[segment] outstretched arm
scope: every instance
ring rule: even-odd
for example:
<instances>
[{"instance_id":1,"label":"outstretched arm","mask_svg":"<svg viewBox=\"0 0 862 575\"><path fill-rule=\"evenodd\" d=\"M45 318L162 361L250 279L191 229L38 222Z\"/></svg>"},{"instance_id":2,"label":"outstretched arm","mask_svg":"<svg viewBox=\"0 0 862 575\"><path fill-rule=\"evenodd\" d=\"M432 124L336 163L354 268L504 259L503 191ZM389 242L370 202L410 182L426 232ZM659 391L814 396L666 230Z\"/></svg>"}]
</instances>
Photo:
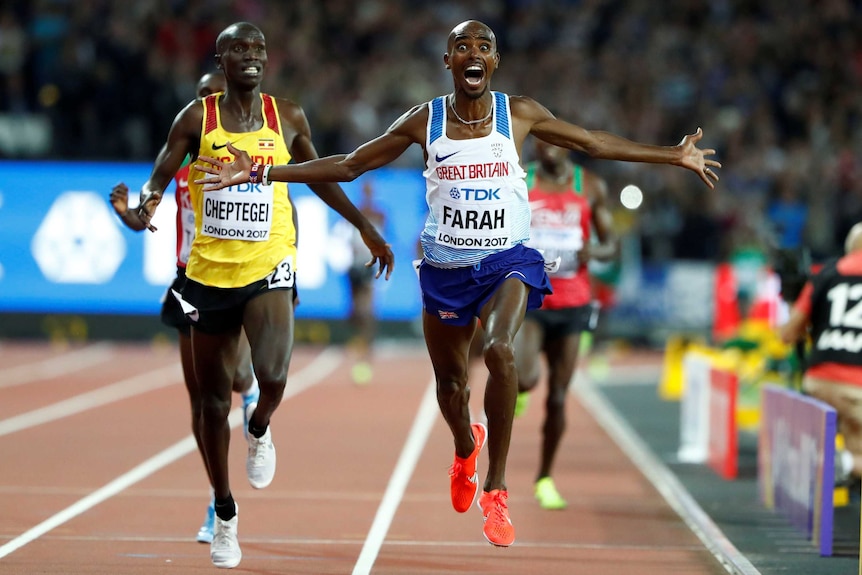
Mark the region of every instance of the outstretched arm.
<instances>
[{"instance_id":1,"label":"outstretched arm","mask_svg":"<svg viewBox=\"0 0 862 575\"><path fill-rule=\"evenodd\" d=\"M352 181L364 173L383 166L397 159L412 143L423 143L428 108L423 105L416 107L403 115L382 135L366 143L347 155L335 155L294 164L273 166L266 171L268 181L311 183ZM229 142L228 149L235 157L234 162L226 163L210 157L201 156L198 168L209 175L195 181L203 186L204 191L216 190L249 181L252 163L247 153L234 147ZM258 168L258 177L263 176L263 166Z\"/></svg>"},{"instance_id":2,"label":"outstretched arm","mask_svg":"<svg viewBox=\"0 0 862 575\"><path fill-rule=\"evenodd\" d=\"M543 106L530 98L519 96L510 98L514 123L516 128L522 135L531 134L540 139L552 144L585 153L594 158L609 159L635 162L658 163L675 165L694 171L708 187L714 188L714 183L720 179L712 168L721 168L719 161L707 158L716 154L714 149L699 149L696 145L704 135L699 127L695 134L686 135L677 146L661 146L638 143L607 132L589 130L557 118Z\"/></svg>"}]
</instances>

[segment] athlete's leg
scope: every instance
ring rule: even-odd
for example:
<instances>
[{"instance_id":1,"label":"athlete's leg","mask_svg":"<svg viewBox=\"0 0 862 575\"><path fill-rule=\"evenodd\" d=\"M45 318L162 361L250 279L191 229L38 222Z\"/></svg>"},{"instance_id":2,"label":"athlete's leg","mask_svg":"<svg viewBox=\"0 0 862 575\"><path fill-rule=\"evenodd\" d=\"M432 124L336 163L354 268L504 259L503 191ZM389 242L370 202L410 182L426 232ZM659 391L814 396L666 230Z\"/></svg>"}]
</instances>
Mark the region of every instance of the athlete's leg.
<instances>
[{"instance_id":1,"label":"athlete's leg","mask_svg":"<svg viewBox=\"0 0 862 575\"><path fill-rule=\"evenodd\" d=\"M201 437L216 499L223 500L231 496L228 469L228 453L230 437L228 418L231 406L231 394L233 377L236 369L237 343L241 329L237 326L223 333L211 334L192 328L192 344L196 379L200 386L202 404Z\"/></svg>"},{"instance_id":2,"label":"athlete's leg","mask_svg":"<svg viewBox=\"0 0 862 575\"><path fill-rule=\"evenodd\" d=\"M355 280L351 282L351 295L352 299L351 320L355 333L355 345L361 359L368 360L370 355L375 333L375 319L373 307L373 285L370 280Z\"/></svg>"},{"instance_id":3,"label":"athlete's leg","mask_svg":"<svg viewBox=\"0 0 862 575\"><path fill-rule=\"evenodd\" d=\"M444 418L450 429L454 440L456 455L462 458L470 456L474 449L474 440L470 425L469 401L470 391L468 384L468 352L475 329L476 320L464 326L457 326L446 324L434 315L423 312L423 325L426 344L435 374L438 405Z\"/></svg>"},{"instance_id":4,"label":"athlete's leg","mask_svg":"<svg viewBox=\"0 0 862 575\"><path fill-rule=\"evenodd\" d=\"M547 341L544 348L548 363L549 373L548 377L549 381L545 419L543 427L543 439L540 465L537 480L551 475L551 469L563 434L566 426L565 405L569 386L577 365L581 335L579 331L559 337L552 338Z\"/></svg>"},{"instance_id":5,"label":"athlete's leg","mask_svg":"<svg viewBox=\"0 0 862 575\"><path fill-rule=\"evenodd\" d=\"M862 476L862 392L857 386L840 383L836 381L810 377L806 376L803 381L803 389L808 395L829 405L835 409L837 413L838 432L843 434L845 449L853 455L852 472L858 476Z\"/></svg>"},{"instance_id":6,"label":"athlete's leg","mask_svg":"<svg viewBox=\"0 0 862 575\"><path fill-rule=\"evenodd\" d=\"M254 382L254 375L252 369L251 354L248 339L243 331L238 341L237 364L232 386L233 391L237 393L244 394L251 388Z\"/></svg>"},{"instance_id":7,"label":"athlete's leg","mask_svg":"<svg viewBox=\"0 0 862 575\"><path fill-rule=\"evenodd\" d=\"M488 418L488 429L489 467L483 490L506 489L505 473L518 386L513 340L523 320L526 311L529 288L517 278L510 278L502 283L498 290L485 304L479 313L485 332L484 360L489 372L484 401L485 412Z\"/></svg>"},{"instance_id":8,"label":"athlete's leg","mask_svg":"<svg viewBox=\"0 0 862 575\"><path fill-rule=\"evenodd\" d=\"M244 314L243 323L250 344L252 363L260 388L260 396L257 406L248 427L264 430L269 424L270 418L282 400L293 347L294 333L294 317L293 292L289 288L269 291L252 299L247 303Z\"/></svg>"},{"instance_id":9,"label":"athlete's leg","mask_svg":"<svg viewBox=\"0 0 862 575\"><path fill-rule=\"evenodd\" d=\"M189 397L191 412L191 428L201 456L210 485L212 485L210 474L206 459L201 436L202 420L202 403L201 392L194 371L191 336L179 330L178 335L180 356L185 386Z\"/></svg>"},{"instance_id":10,"label":"athlete's leg","mask_svg":"<svg viewBox=\"0 0 862 575\"><path fill-rule=\"evenodd\" d=\"M353 334L350 343L354 357L351 373L354 382L358 384L365 384L370 382L372 378L372 371L371 362L376 328L376 324L373 307L373 279L367 275L367 270L363 268L360 272L351 272L350 285L352 303L351 308L350 322Z\"/></svg>"},{"instance_id":11,"label":"athlete's leg","mask_svg":"<svg viewBox=\"0 0 862 575\"><path fill-rule=\"evenodd\" d=\"M483 360L484 340L484 330L479 322L477 322L476 329L470 345L468 356L468 361L471 362Z\"/></svg>"},{"instance_id":12,"label":"athlete's leg","mask_svg":"<svg viewBox=\"0 0 862 575\"><path fill-rule=\"evenodd\" d=\"M246 334L243 330L239 340L237 366L233 382L233 392L241 394L241 400L243 420L243 434L248 440L248 427L249 415L253 410L250 406L258 404L260 392L258 384L253 372L250 348Z\"/></svg>"},{"instance_id":13,"label":"athlete's leg","mask_svg":"<svg viewBox=\"0 0 862 575\"><path fill-rule=\"evenodd\" d=\"M524 392L531 391L535 388L539 381L541 369L541 362L540 358L544 336L544 331L540 323L531 319L527 316L517 333L514 340L516 364L518 379L518 392Z\"/></svg>"}]
</instances>

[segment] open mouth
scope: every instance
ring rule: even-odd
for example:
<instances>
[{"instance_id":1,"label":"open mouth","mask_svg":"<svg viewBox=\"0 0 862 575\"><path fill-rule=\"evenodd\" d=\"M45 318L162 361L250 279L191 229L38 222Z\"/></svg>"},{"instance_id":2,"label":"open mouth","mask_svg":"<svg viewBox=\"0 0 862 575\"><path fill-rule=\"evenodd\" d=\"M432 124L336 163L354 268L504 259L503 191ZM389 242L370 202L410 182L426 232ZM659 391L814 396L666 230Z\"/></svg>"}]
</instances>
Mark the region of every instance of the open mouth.
<instances>
[{"instance_id":1,"label":"open mouth","mask_svg":"<svg viewBox=\"0 0 862 575\"><path fill-rule=\"evenodd\" d=\"M243 74L250 76L259 76L262 70L258 67L253 66L249 66L242 69Z\"/></svg>"},{"instance_id":2,"label":"open mouth","mask_svg":"<svg viewBox=\"0 0 862 575\"><path fill-rule=\"evenodd\" d=\"M465 71L464 76L466 81L468 85L472 86L476 86L480 85L484 78L484 70L480 66L476 65L470 65Z\"/></svg>"}]
</instances>

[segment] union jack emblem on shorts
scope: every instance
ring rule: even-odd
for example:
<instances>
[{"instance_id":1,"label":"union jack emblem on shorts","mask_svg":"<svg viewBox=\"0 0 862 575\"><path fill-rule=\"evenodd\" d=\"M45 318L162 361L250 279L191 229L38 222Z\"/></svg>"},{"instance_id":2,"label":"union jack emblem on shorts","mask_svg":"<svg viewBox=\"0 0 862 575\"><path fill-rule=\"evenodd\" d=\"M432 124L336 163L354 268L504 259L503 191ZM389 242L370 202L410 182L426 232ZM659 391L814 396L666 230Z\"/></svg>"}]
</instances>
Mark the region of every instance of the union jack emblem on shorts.
<instances>
[{"instance_id":1,"label":"union jack emblem on shorts","mask_svg":"<svg viewBox=\"0 0 862 575\"><path fill-rule=\"evenodd\" d=\"M442 319L456 319L460 316L455 312L449 311L438 310L439 317Z\"/></svg>"}]
</instances>

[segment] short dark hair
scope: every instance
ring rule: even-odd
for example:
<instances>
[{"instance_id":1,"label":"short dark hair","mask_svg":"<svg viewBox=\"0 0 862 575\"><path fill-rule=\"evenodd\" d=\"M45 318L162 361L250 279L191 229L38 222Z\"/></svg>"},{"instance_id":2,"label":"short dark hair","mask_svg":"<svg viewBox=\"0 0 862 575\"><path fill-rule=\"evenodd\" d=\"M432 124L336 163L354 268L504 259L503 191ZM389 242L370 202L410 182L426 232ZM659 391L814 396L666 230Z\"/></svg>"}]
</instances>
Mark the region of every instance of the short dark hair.
<instances>
[{"instance_id":1,"label":"short dark hair","mask_svg":"<svg viewBox=\"0 0 862 575\"><path fill-rule=\"evenodd\" d=\"M237 22L224 29L218 36L216 40L216 50L218 54L222 53L225 47L226 43L233 39L239 34L245 32L256 32L264 37L263 32L255 25L249 22Z\"/></svg>"}]
</instances>

